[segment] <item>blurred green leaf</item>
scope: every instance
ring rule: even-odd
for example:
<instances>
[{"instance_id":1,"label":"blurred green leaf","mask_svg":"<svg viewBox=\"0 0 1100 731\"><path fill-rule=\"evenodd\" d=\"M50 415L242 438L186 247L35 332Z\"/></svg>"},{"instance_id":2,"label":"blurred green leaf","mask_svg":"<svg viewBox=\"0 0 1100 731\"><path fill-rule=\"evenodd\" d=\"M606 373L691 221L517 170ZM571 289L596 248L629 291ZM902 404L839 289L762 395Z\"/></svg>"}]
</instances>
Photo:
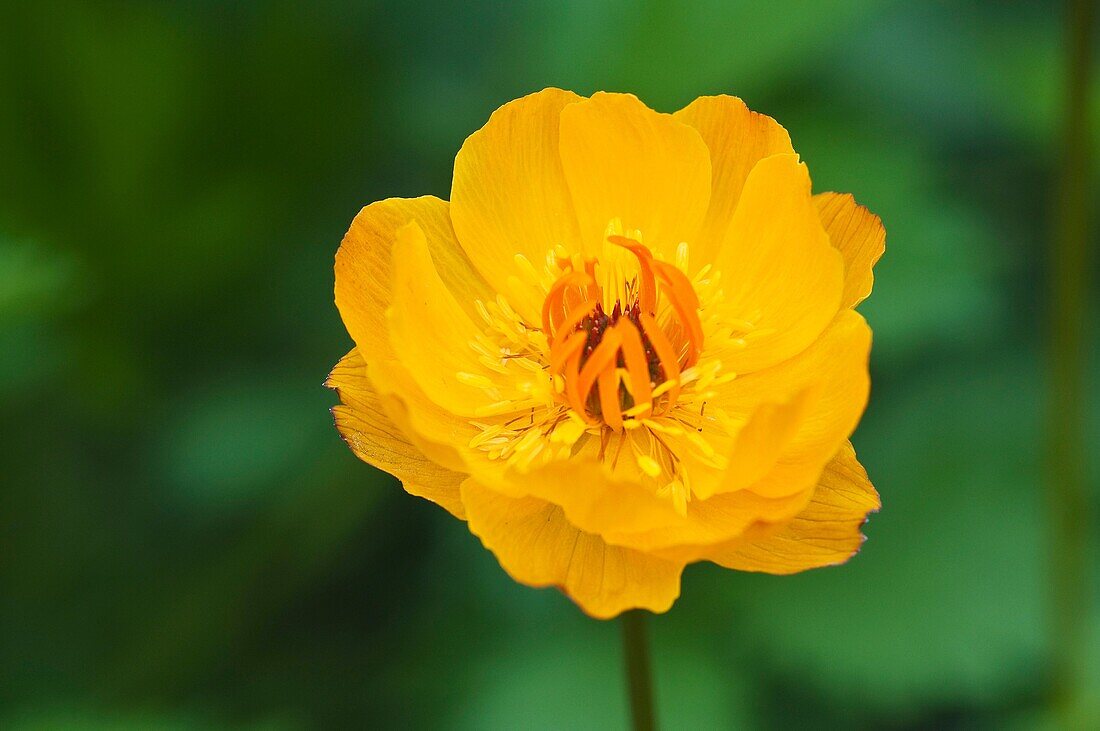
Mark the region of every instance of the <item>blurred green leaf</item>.
<instances>
[{"instance_id":1,"label":"blurred green leaf","mask_svg":"<svg viewBox=\"0 0 1100 731\"><path fill-rule=\"evenodd\" d=\"M32 242L14 242L0 236L0 326L15 319L56 315L73 307L85 293L80 292L79 268L73 256L68 252L50 252Z\"/></svg>"},{"instance_id":2,"label":"blurred green leaf","mask_svg":"<svg viewBox=\"0 0 1100 731\"><path fill-rule=\"evenodd\" d=\"M165 423L158 424L158 432L162 435L161 458L154 470L172 486L181 503L195 509L217 511L234 508L261 497L271 500L271 486L316 451L330 446L334 430L323 408L323 394L319 386L314 393L303 392L300 384L257 374L250 377L208 386L200 392L190 394L173 409Z\"/></svg>"},{"instance_id":3,"label":"blurred green leaf","mask_svg":"<svg viewBox=\"0 0 1100 731\"><path fill-rule=\"evenodd\" d=\"M844 36L842 31L871 17L887 3L876 0L831 0L800 6L796 12L778 12L772 5L716 0L688 3L666 1L639 4L618 0L597 3L575 0L566 4L534 3L531 7L530 37L516 43L513 56L524 61L517 70L550 83L585 92L599 90L634 92L661 111L673 111L700 94L733 93L748 99L764 94L820 57Z\"/></svg>"}]
</instances>

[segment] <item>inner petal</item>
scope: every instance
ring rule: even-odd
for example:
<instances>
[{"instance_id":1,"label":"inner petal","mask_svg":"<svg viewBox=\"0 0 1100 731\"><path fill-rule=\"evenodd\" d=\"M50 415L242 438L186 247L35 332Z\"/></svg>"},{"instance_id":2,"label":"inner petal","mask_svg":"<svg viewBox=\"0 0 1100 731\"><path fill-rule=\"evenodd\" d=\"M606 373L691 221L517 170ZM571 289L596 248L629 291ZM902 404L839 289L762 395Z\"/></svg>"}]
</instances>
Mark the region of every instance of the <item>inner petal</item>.
<instances>
[{"instance_id":1,"label":"inner petal","mask_svg":"<svg viewBox=\"0 0 1100 731\"><path fill-rule=\"evenodd\" d=\"M529 319L536 319L540 296L529 275L531 266L538 268L546 251L557 245L575 245L578 237L576 221L558 150L560 110L581 100L581 96L557 89L548 89L508 103L494 113L486 125L468 138L456 157L451 194L451 216L456 236L472 262L497 291L505 294L514 308Z\"/></svg>"},{"instance_id":2,"label":"inner petal","mask_svg":"<svg viewBox=\"0 0 1100 731\"><path fill-rule=\"evenodd\" d=\"M564 173L576 214L583 250L590 255L598 255L603 246L607 222L617 216L627 231L644 230L646 246L663 255L671 256L680 242L695 240L710 201L711 169L708 149L696 129L650 109L632 95L597 93L590 98L564 107L561 113L559 146Z\"/></svg>"}]
</instances>

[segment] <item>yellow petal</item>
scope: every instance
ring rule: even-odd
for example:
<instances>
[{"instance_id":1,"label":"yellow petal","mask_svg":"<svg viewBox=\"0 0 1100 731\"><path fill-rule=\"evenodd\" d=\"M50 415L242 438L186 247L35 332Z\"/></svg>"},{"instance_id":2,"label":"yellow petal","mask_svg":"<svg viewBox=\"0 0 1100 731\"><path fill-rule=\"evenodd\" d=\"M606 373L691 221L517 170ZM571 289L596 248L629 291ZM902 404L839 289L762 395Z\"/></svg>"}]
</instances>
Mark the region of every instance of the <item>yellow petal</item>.
<instances>
[{"instance_id":1,"label":"yellow petal","mask_svg":"<svg viewBox=\"0 0 1100 731\"><path fill-rule=\"evenodd\" d=\"M632 95L599 93L590 98L562 109L560 151L584 246L588 252L600 253L609 223L617 219L626 233L640 229L643 243L670 261L679 242L695 240L710 200L711 164L706 146L697 131L665 114L654 112Z\"/></svg>"},{"instance_id":2,"label":"yellow petal","mask_svg":"<svg viewBox=\"0 0 1100 731\"><path fill-rule=\"evenodd\" d=\"M393 248L398 230L414 220L422 230L438 276L465 312L474 312L473 300L491 298L494 294L472 267L454 236L450 223L447 202L431 197L412 199L389 199L371 204L360 211L343 239L335 261L335 300L345 325L367 365L370 378L392 418L402 427L414 444L433 459L452 469L462 469L462 461L450 445L456 436L472 430L467 420L460 420L427 397L400 362L392 346L386 312L393 300Z\"/></svg>"},{"instance_id":3,"label":"yellow petal","mask_svg":"<svg viewBox=\"0 0 1100 731\"><path fill-rule=\"evenodd\" d=\"M763 527L759 534L718 548L707 555L708 559L728 568L777 574L788 574L812 568L843 563L858 551L865 537L859 532L869 513L878 510L880 503L878 495L857 459L850 443L846 443L828 465L821 476L810 503L798 516L784 524Z\"/></svg>"},{"instance_id":4,"label":"yellow petal","mask_svg":"<svg viewBox=\"0 0 1100 731\"><path fill-rule=\"evenodd\" d=\"M335 263L335 301L348 332L369 362L392 358L385 312L392 299L393 263L392 250L397 230L414 220L422 230L439 276L466 312L474 312L473 299L493 297L493 293L469 261L456 240L450 222L447 202L430 196L412 199L388 199L365 206L354 219L337 252Z\"/></svg>"},{"instance_id":5,"label":"yellow petal","mask_svg":"<svg viewBox=\"0 0 1100 731\"><path fill-rule=\"evenodd\" d=\"M457 415L476 416L484 405L521 397L508 389L497 394L491 391L499 383L511 387L512 383L482 364L471 345L483 332L459 305L438 274L431 257L424 234L415 221L398 230L393 250L394 262L394 284L392 305L387 312L391 346L401 362L431 400Z\"/></svg>"},{"instance_id":6,"label":"yellow petal","mask_svg":"<svg viewBox=\"0 0 1100 731\"><path fill-rule=\"evenodd\" d=\"M702 559L711 547L724 544L739 537L759 522L782 522L792 518L808 505L812 490L776 499L764 498L748 490L718 494L706 500L692 500L687 503L687 514L682 522L677 525L636 533L609 531L602 535L611 544L649 552L667 559L686 563Z\"/></svg>"},{"instance_id":7,"label":"yellow petal","mask_svg":"<svg viewBox=\"0 0 1100 731\"><path fill-rule=\"evenodd\" d=\"M675 511L671 502L639 487L640 475L618 479L609 474L610 470L595 457L597 439L591 439L583 450L571 456L568 460L554 462L530 471L501 470L499 464L473 465L471 474L482 483L512 498L531 497L545 500L563 508L566 518L580 529L593 533L612 531L636 532L681 523L682 519ZM620 462L620 467L637 467L625 455Z\"/></svg>"},{"instance_id":8,"label":"yellow petal","mask_svg":"<svg viewBox=\"0 0 1100 731\"><path fill-rule=\"evenodd\" d=\"M466 516L458 488L466 475L443 468L424 455L389 417L367 375L367 365L356 349L352 349L334 368L324 384L337 391L342 404L332 408L337 429L347 444L360 459L398 478L407 492L427 499L443 507L456 517L462 519Z\"/></svg>"},{"instance_id":9,"label":"yellow petal","mask_svg":"<svg viewBox=\"0 0 1100 731\"><path fill-rule=\"evenodd\" d=\"M683 564L664 560L636 551L607 545L600 537L582 532L567 521L559 507L535 498L511 499L480 485L472 479L463 483L461 490L470 529L497 558L501 565L514 580L535 587L556 586L591 616L602 619L611 618L629 609L642 608L657 612L665 612L678 597Z\"/></svg>"},{"instance_id":10,"label":"yellow petal","mask_svg":"<svg viewBox=\"0 0 1100 731\"><path fill-rule=\"evenodd\" d=\"M469 472L468 450L460 449L477 431L468 420L457 416L435 403L422 392L409 374L401 368L395 366L387 370L388 383L384 392L381 383L375 382L381 404L394 423L418 449L435 462L452 471ZM368 375L377 371L368 365Z\"/></svg>"},{"instance_id":11,"label":"yellow petal","mask_svg":"<svg viewBox=\"0 0 1100 731\"><path fill-rule=\"evenodd\" d=\"M700 499L706 499L719 492L728 492L752 486L766 476L793 440L803 419L816 399L816 390L811 386L800 391L787 401L762 403L753 411L748 421L735 435L728 456L728 468L716 479L692 480L693 494Z\"/></svg>"},{"instance_id":12,"label":"yellow petal","mask_svg":"<svg viewBox=\"0 0 1100 731\"><path fill-rule=\"evenodd\" d=\"M558 245L577 246L577 227L559 153L558 141L561 110L582 98L571 92L550 88L506 104L493 113L486 125L466 139L456 158L451 194L451 216L460 243L479 270L528 322L538 322L542 296L525 283L514 257L520 253L541 273L547 253Z\"/></svg>"},{"instance_id":13,"label":"yellow petal","mask_svg":"<svg viewBox=\"0 0 1100 731\"><path fill-rule=\"evenodd\" d=\"M839 250L844 259L845 277L841 307L853 308L870 294L873 284L873 267L884 253L886 232L879 217L857 203L850 194L824 193L813 197L822 222L829 235L833 246Z\"/></svg>"},{"instance_id":14,"label":"yellow petal","mask_svg":"<svg viewBox=\"0 0 1100 731\"><path fill-rule=\"evenodd\" d=\"M754 320L759 335L749 333L746 346L723 357L723 365L741 374L779 363L806 348L831 321L839 306L843 282L843 259L830 244L812 200L808 170L794 155L774 155L758 162L749 175L715 263L725 295L724 311L730 318Z\"/></svg>"},{"instance_id":15,"label":"yellow petal","mask_svg":"<svg viewBox=\"0 0 1100 731\"><path fill-rule=\"evenodd\" d=\"M770 117L750 111L740 98L721 95L700 97L674 114L674 118L697 129L709 150L712 172L710 204L697 242L691 246L691 266L693 270L713 260L731 220L749 172L759 160L774 154L794 153L789 136L785 129Z\"/></svg>"},{"instance_id":16,"label":"yellow petal","mask_svg":"<svg viewBox=\"0 0 1100 731\"><path fill-rule=\"evenodd\" d=\"M823 467L855 429L866 405L870 387L868 364L871 341L870 329L860 315L849 309L840 312L820 338L796 357L773 368L747 375L726 385L713 401L731 414L742 413L752 405L772 401L777 395L811 389L796 429L767 474L746 488L762 496L776 498L802 492L813 484Z\"/></svg>"}]
</instances>

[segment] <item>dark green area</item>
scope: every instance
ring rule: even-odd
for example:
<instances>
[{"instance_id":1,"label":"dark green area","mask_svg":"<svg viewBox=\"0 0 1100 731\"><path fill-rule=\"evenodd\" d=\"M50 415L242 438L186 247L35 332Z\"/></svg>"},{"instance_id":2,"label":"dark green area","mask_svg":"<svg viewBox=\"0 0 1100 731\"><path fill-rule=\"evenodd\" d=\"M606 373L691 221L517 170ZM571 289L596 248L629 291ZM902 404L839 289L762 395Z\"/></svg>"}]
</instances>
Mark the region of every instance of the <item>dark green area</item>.
<instances>
[{"instance_id":1,"label":"dark green area","mask_svg":"<svg viewBox=\"0 0 1100 731\"><path fill-rule=\"evenodd\" d=\"M869 525L865 551L847 566L780 579L690 566L682 598L670 613L650 620L659 712L665 728L1053 728L1040 696L1047 667L1047 541L1042 481L1046 265L1055 200L1063 54L1060 4L828 1L812 3L646 2L609 1L368 3L71 2L24 3L0 10L0 728L25 729L622 728L627 718L617 625L587 620L560 594L515 585L463 525L355 459L333 431L324 374L351 345L332 303L332 254L358 207L382 197L448 193L453 153L500 103L545 86L632 91L667 112L704 93L733 93L787 125L820 190L850 191L887 222L889 248L864 311L875 330L872 403L854 441L886 504ZM1091 633L1083 728L1100 727L1100 615ZM1100 444L1100 417L1091 409L1091 444Z\"/></svg>"}]
</instances>

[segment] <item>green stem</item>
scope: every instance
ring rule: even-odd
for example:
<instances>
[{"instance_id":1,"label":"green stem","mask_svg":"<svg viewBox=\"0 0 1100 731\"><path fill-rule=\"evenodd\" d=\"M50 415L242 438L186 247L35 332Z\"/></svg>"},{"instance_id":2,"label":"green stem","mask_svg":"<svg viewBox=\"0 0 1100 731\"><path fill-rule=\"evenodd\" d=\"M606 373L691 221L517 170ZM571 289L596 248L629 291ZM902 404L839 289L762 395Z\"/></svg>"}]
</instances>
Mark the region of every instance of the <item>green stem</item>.
<instances>
[{"instance_id":1,"label":"green stem","mask_svg":"<svg viewBox=\"0 0 1100 731\"><path fill-rule=\"evenodd\" d=\"M1081 665L1087 614L1089 578L1086 560L1089 522L1085 459L1085 316L1088 306L1089 178L1090 174L1088 93L1094 6L1092 0L1068 0L1066 92L1060 189L1051 266L1051 391L1049 420L1048 489L1051 517L1052 700L1061 713L1072 713Z\"/></svg>"},{"instance_id":2,"label":"green stem","mask_svg":"<svg viewBox=\"0 0 1100 731\"><path fill-rule=\"evenodd\" d=\"M624 657L634 731L653 731L656 727L654 707L650 655L646 633L646 615L641 609L625 612L621 617Z\"/></svg>"}]
</instances>

